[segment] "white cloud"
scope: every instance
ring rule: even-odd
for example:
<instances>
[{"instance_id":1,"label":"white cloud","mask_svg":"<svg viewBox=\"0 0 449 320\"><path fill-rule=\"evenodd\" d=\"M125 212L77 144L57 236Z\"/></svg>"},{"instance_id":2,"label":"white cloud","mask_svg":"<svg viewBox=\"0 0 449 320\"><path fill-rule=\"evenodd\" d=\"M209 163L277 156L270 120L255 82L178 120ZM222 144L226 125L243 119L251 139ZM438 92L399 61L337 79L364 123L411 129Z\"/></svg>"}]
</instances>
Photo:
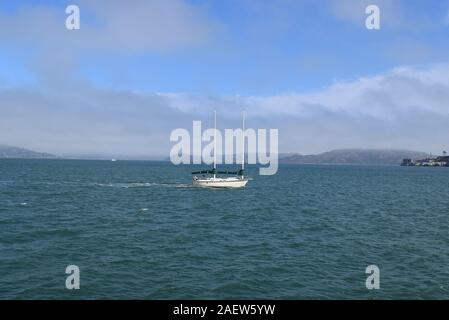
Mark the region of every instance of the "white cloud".
<instances>
[{"instance_id":1,"label":"white cloud","mask_svg":"<svg viewBox=\"0 0 449 320\"><path fill-rule=\"evenodd\" d=\"M81 20L81 30L69 31L65 29L65 7L61 6L56 7L40 6L29 7L23 6L16 12L6 14L0 12L0 37L4 40L17 43L37 44L50 50L64 50L75 51L82 48L131 52L161 52L204 45L212 39L214 31L218 29L218 23L209 19L201 9L180 0L150 0L134 0L130 3L116 0L109 0L87 1L83 0L79 3Z\"/></svg>"},{"instance_id":2,"label":"white cloud","mask_svg":"<svg viewBox=\"0 0 449 320\"><path fill-rule=\"evenodd\" d=\"M329 4L328 7L330 14L339 20L352 22L361 27L365 27L365 20L367 16L365 12L366 7L370 5L376 5L380 8L381 28L388 28L399 29L397 28L409 29L412 23L414 29L418 28L422 29L435 24L435 21L425 12L419 12L410 9L414 6L408 6L407 1L395 0L327 0Z\"/></svg>"},{"instance_id":3,"label":"white cloud","mask_svg":"<svg viewBox=\"0 0 449 320\"><path fill-rule=\"evenodd\" d=\"M283 115L288 116L307 117L314 116L317 111L323 112L342 113L352 116L367 116L381 120L391 120L398 119L405 112L410 113L422 111L438 115L449 115L449 65L434 65L424 69L409 67L400 67L386 73L370 77L366 77L351 81L338 82L316 93L306 94L293 93L264 97L231 97L221 98L217 101L206 101L202 98L194 97L187 95L171 95L168 99L174 106L183 111L193 111L201 106L205 107L212 106L221 106L225 109L230 105L243 106L256 116L278 116Z\"/></svg>"},{"instance_id":4,"label":"white cloud","mask_svg":"<svg viewBox=\"0 0 449 320\"><path fill-rule=\"evenodd\" d=\"M331 0L329 5L330 11L337 19L353 22L361 26L364 26L364 22L367 16L365 12L366 7L370 5L377 5L380 9L380 13L382 22L386 22L389 24L396 25L401 23L403 19L399 5L398 0L379 0L375 1L369 0L361 0L357 1L349 0Z\"/></svg>"},{"instance_id":5,"label":"white cloud","mask_svg":"<svg viewBox=\"0 0 449 320\"><path fill-rule=\"evenodd\" d=\"M0 143L17 145L54 153L83 152L141 154L167 155L170 145L168 138L170 131L178 127L191 128L192 120L203 120L206 126L211 124L213 109L218 111L220 127L230 128L239 126L241 111L245 110L248 116L248 125L255 128L278 128L280 132L280 150L284 152L299 151L305 153L347 147L415 149L436 152L447 147L449 115L449 65L433 65L426 68L400 67L386 73L350 81L338 82L318 92L282 94L268 97L256 96L234 96L230 97L193 95L181 93L152 93L103 90L81 84L68 90L40 91L22 88L0 90Z\"/></svg>"}]
</instances>

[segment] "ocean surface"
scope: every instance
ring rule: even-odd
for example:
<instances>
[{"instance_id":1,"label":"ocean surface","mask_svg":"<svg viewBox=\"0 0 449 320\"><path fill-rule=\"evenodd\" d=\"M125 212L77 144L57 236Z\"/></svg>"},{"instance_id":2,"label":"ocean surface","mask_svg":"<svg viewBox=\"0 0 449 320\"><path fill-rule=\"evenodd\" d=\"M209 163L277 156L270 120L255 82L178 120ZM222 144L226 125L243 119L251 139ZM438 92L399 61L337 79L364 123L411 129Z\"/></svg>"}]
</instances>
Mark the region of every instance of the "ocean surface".
<instances>
[{"instance_id":1,"label":"ocean surface","mask_svg":"<svg viewBox=\"0 0 449 320\"><path fill-rule=\"evenodd\" d=\"M249 173L253 178L245 189L233 190L205 189L191 186L191 166L175 166L168 162L48 160L0 160L0 299L263 299L449 299L449 168L381 166L281 165L275 176L259 176L257 168L250 166ZM380 268L380 290L368 290L365 286L367 266L373 264ZM80 269L80 290L65 289L67 265L77 265Z\"/></svg>"}]
</instances>

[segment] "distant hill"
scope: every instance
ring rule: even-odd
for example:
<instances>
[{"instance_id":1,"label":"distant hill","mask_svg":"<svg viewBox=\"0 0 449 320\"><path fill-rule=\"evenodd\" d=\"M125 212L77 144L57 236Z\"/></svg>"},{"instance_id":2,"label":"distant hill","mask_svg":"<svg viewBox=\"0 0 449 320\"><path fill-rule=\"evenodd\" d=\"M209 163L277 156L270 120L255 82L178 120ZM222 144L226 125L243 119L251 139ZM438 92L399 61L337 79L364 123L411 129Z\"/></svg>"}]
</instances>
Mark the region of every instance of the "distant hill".
<instances>
[{"instance_id":1,"label":"distant hill","mask_svg":"<svg viewBox=\"0 0 449 320\"><path fill-rule=\"evenodd\" d=\"M339 149L319 154L309 155L300 155L300 154L284 156L279 159L279 163L328 164L400 164L404 158L419 159L427 158L429 154L422 152L403 150L381 150L371 149Z\"/></svg>"},{"instance_id":2,"label":"distant hill","mask_svg":"<svg viewBox=\"0 0 449 320\"><path fill-rule=\"evenodd\" d=\"M29 159L33 158L42 159L55 158L55 156L51 154L46 153L42 153L29 150L22 148L14 147L10 146L0 145L0 158L29 158Z\"/></svg>"}]
</instances>

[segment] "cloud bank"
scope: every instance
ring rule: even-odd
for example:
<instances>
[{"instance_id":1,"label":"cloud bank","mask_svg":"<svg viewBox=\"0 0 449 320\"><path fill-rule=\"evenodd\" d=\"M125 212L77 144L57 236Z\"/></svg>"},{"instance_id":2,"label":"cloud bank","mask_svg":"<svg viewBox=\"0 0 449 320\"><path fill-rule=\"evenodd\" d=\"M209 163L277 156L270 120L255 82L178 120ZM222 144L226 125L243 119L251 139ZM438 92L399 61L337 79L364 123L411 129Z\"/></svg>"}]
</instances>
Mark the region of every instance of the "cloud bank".
<instances>
[{"instance_id":1,"label":"cloud bank","mask_svg":"<svg viewBox=\"0 0 449 320\"><path fill-rule=\"evenodd\" d=\"M187 47L193 47L205 45L212 39L212 35L219 27L218 22L208 19L199 7L195 7L179 0L164 1L160 0L133 0L132 5L127 5L123 1L115 0L107 0L87 1L83 0L78 2L81 18L81 28L74 33L63 28L66 17L64 7L34 6L20 6L14 14L0 13L0 38L10 42L45 47L49 50L60 50L66 48L75 53L79 50L85 49L102 51L106 53L108 50L121 51L127 53L156 52L166 52Z\"/></svg>"},{"instance_id":2,"label":"cloud bank","mask_svg":"<svg viewBox=\"0 0 449 320\"><path fill-rule=\"evenodd\" d=\"M217 110L221 128L239 127L241 111L246 111L249 127L278 128L280 133L280 147L282 152L318 152L340 147L389 148L404 148L435 152L447 147L447 131L449 120L449 65L439 64L424 68L402 67L383 74L337 83L313 93L293 93L270 96L199 96L183 93L162 93L119 91L82 85L57 92L47 92L30 88L5 88L0 91L0 134L3 143L36 148L43 151L59 153L117 153L133 155L166 155L169 151L169 133L177 127L190 128L192 120L203 120L206 126L211 125L213 110Z\"/></svg>"}]
</instances>

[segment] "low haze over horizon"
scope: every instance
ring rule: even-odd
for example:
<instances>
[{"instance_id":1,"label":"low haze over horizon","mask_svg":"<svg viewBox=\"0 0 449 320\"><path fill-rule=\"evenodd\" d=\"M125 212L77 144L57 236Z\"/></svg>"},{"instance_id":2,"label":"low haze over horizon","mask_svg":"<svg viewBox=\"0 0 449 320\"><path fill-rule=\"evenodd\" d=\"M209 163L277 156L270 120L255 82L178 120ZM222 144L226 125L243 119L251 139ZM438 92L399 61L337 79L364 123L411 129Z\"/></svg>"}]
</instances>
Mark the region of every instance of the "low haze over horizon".
<instances>
[{"instance_id":1,"label":"low haze over horizon","mask_svg":"<svg viewBox=\"0 0 449 320\"><path fill-rule=\"evenodd\" d=\"M171 146L170 132L178 127L192 130L192 120L203 120L203 127L213 127L213 111L217 110L218 128L239 128L241 113L245 111L248 128L279 128L279 153L313 154L336 149L362 148L367 149L401 149L440 153L449 147L449 1L420 1L378 0L258 1L252 0L217 2L198 0L151 1L137 0L131 2L112 0L78 1L82 27L78 30L67 30L65 9L72 1L40 1L0 2L0 145L10 145L60 155L93 154L114 154L167 157ZM374 3L380 8L381 30L367 30L365 7Z\"/></svg>"}]
</instances>

